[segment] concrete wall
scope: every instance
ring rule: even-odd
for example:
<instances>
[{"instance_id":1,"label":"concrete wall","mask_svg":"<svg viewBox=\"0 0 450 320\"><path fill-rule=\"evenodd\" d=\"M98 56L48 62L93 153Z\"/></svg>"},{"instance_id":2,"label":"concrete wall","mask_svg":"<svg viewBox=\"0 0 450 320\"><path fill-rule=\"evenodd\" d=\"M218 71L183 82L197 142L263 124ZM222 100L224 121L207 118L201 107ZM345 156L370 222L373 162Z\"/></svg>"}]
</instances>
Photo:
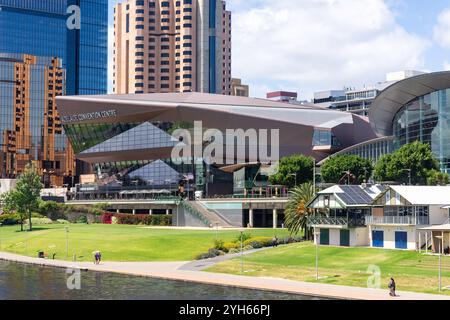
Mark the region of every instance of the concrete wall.
<instances>
[{"instance_id":1,"label":"concrete wall","mask_svg":"<svg viewBox=\"0 0 450 320\"><path fill-rule=\"evenodd\" d=\"M0 179L0 195L8 192L15 188L17 180L13 179Z\"/></svg>"},{"instance_id":2,"label":"concrete wall","mask_svg":"<svg viewBox=\"0 0 450 320\"><path fill-rule=\"evenodd\" d=\"M418 235L415 227L388 226L371 226L369 234L370 246L372 246L372 231L384 231L384 249L396 249L395 244L395 231L407 231L407 250L417 250Z\"/></svg>"},{"instance_id":3,"label":"concrete wall","mask_svg":"<svg viewBox=\"0 0 450 320\"><path fill-rule=\"evenodd\" d=\"M447 209L441 209L442 206L438 205L440 206L430 206L430 210L429 214L430 216L430 223L431 225L435 225L442 224L447 222L449 218L449 210Z\"/></svg>"},{"instance_id":4,"label":"concrete wall","mask_svg":"<svg viewBox=\"0 0 450 320\"><path fill-rule=\"evenodd\" d=\"M353 247L361 247L368 246L370 245L369 240L369 228L363 227L365 228L361 228L351 229L350 234L350 246Z\"/></svg>"},{"instance_id":5,"label":"concrete wall","mask_svg":"<svg viewBox=\"0 0 450 320\"><path fill-rule=\"evenodd\" d=\"M173 212L173 217L172 222L173 226L186 227L207 227L203 222L196 217L190 214L190 213L180 206L177 213L177 209L176 208ZM179 220L178 222L177 224L177 220Z\"/></svg>"}]
</instances>

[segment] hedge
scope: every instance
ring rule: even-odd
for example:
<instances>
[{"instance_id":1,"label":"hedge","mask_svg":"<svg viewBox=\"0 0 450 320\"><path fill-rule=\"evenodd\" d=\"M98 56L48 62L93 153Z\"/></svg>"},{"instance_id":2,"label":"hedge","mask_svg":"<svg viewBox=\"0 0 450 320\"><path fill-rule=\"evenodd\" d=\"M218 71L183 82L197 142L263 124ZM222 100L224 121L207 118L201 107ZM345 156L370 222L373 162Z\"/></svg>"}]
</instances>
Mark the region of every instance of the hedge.
<instances>
[{"instance_id":1,"label":"hedge","mask_svg":"<svg viewBox=\"0 0 450 320\"><path fill-rule=\"evenodd\" d=\"M142 225L163 226L172 226L172 215L148 215L138 214L134 215L128 214L115 214L114 217L117 217L117 224L130 225Z\"/></svg>"}]
</instances>

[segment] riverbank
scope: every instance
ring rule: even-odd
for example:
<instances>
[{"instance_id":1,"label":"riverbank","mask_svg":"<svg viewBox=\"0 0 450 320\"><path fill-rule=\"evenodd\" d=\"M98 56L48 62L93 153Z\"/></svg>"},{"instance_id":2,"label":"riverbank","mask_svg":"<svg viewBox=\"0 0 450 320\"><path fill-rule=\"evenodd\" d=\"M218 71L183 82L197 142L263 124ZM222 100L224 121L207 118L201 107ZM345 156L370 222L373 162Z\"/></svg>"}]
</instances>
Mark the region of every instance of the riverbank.
<instances>
[{"instance_id":1,"label":"riverbank","mask_svg":"<svg viewBox=\"0 0 450 320\"><path fill-rule=\"evenodd\" d=\"M269 291L327 298L363 300L450 300L449 296L436 295L405 292L398 292L399 297L395 298L388 297L387 290L341 286L325 284L311 283L289 280L266 277L258 277L224 274L220 274L208 272L185 270L184 266L193 264L199 266L205 263L204 261L198 261L198 265L192 262L105 262L99 265L87 262L73 262L33 258L4 252L0 252L0 260L30 264L62 268L74 268L89 271L107 272L154 278L168 280L184 281L196 283Z\"/></svg>"}]
</instances>

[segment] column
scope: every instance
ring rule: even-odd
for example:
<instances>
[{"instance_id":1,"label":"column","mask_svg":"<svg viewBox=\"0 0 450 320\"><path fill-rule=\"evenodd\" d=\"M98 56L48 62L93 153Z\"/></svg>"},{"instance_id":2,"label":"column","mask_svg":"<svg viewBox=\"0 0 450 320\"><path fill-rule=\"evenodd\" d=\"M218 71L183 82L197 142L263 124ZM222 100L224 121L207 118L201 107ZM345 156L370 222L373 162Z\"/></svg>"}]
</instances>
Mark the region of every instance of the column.
<instances>
[{"instance_id":1,"label":"column","mask_svg":"<svg viewBox=\"0 0 450 320\"><path fill-rule=\"evenodd\" d=\"M153 215L153 209L150 209L149 211L149 215Z\"/></svg>"},{"instance_id":2,"label":"column","mask_svg":"<svg viewBox=\"0 0 450 320\"><path fill-rule=\"evenodd\" d=\"M255 209L251 208L249 210L249 227L252 228L253 228L254 224L254 210Z\"/></svg>"},{"instance_id":3,"label":"column","mask_svg":"<svg viewBox=\"0 0 450 320\"><path fill-rule=\"evenodd\" d=\"M133 209L132 212L133 215L137 214L136 213L136 209Z\"/></svg>"},{"instance_id":4,"label":"column","mask_svg":"<svg viewBox=\"0 0 450 320\"><path fill-rule=\"evenodd\" d=\"M166 215L170 215L170 209L166 209Z\"/></svg>"},{"instance_id":5,"label":"column","mask_svg":"<svg viewBox=\"0 0 450 320\"><path fill-rule=\"evenodd\" d=\"M273 209L273 228L276 229L277 227L277 209Z\"/></svg>"},{"instance_id":6,"label":"column","mask_svg":"<svg viewBox=\"0 0 450 320\"><path fill-rule=\"evenodd\" d=\"M418 235L418 241L419 249L419 253L421 253L421 236L422 234L419 230Z\"/></svg>"},{"instance_id":7,"label":"column","mask_svg":"<svg viewBox=\"0 0 450 320\"><path fill-rule=\"evenodd\" d=\"M117 209L116 212L118 214L120 214L120 209Z\"/></svg>"}]
</instances>

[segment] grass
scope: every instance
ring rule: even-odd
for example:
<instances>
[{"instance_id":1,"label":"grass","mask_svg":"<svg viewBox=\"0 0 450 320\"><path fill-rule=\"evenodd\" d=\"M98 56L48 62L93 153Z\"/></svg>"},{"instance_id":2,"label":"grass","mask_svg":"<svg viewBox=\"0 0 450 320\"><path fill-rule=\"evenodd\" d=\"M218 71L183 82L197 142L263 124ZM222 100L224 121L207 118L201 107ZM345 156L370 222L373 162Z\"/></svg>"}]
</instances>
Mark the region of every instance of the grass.
<instances>
[{"instance_id":1,"label":"grass","mask_svg":"<svg viewBox=\"0 0 450 320\"><path fill-rule=\"evenodd\" d=\"M409 251L387 250L364 248L349 248L319 247L319 274L322 278L318 282L322 283L362 287L367 287L372 275L367 269L372 265L377 266L381 272L381 288L386 288L390 277L394 277L397 283L398 290L428 293L438 293L438 257ZM315 246L310 243L300 243L260 252L245 256L244 265L244 274L250 276L260 276L281 278L311 282L316 282L315 259ZM241 274L240 259L234 259L211 267L206 271L222 273ZM450 257L443 257L442 263L443 267L443 286L450 286ZM450 291L444 290L444 294L450 295Z\"/></svg>"},{"instance_id":2,"label":"grass","mask_svg":"<svg viewBox=\"0 0 450 320\"><path fill-rule=\"evenodd\" d=\"M20 226L0 227L0 251L4 251L28 256L37 257L38 251L42 250L51 258L56 253L55 259L66 260L66 234L65 227L68 226L69 251L68 260L72 260L73 254L77 255L77 261L92 261L92 251L101 250L104 261L189 261L194 259L197 255L205 252L212 247L217 236L225 242L236 240L239 236L239 231L219 231L217 235L217 230L184 230L153 228L142 226L112 225L93 225L79 224L63 225L53 224L55 225L36 226L32 232L20 232ZM255 229L248 232L253 236L266 236L273 237L276 233L279 237L288 235L286 230Z\"/></svg>"}]
</instances>

